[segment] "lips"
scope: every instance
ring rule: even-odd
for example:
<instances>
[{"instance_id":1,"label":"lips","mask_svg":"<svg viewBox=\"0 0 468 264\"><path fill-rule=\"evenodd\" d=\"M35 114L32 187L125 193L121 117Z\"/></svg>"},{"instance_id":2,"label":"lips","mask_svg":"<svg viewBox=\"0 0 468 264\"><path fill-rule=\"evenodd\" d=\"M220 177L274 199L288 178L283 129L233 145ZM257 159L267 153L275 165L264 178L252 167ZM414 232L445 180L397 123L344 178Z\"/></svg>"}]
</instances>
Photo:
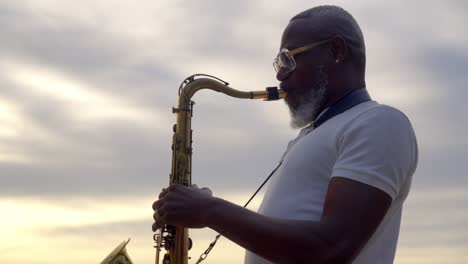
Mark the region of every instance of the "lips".
<instances>
[{"instance_id":1,"label":"lips","mask_svg":"<svg viewBox=\"0 0 468 264\"><path fill-rule=\"evenodd\" d=\"M288 86L285 82L280 82L279 86L280 88L281 89L285 91L286 92L288 92L289 87Z\"/></svg>"},{"instance_id":2,"label":"lips","mask_svg":"<svg viewBox=\"0 0 468 264\"><path fill-rule=\"evenodd\" d=\"M298 96L294 93L295 91L295 89L291 87L284 82L282 82L279 84L279 88L283 90L287 93L285 98L284 99L285 102L289 107L291 109L297 110L297 104L298 104L296 96Z\"/></svg>"},{"instance_id":3,"label":"lips","mask_svg":"<svg viewBox=\"0 0 468 264\"><path fill-rule=\"evenodd\" d=\"M292 95L291 93L287 93L285 98L284 99L285 103L291 108L291 106L294 110L295 109L294 104L294 98L293 100Z\"/></svg>"}]
</instances>

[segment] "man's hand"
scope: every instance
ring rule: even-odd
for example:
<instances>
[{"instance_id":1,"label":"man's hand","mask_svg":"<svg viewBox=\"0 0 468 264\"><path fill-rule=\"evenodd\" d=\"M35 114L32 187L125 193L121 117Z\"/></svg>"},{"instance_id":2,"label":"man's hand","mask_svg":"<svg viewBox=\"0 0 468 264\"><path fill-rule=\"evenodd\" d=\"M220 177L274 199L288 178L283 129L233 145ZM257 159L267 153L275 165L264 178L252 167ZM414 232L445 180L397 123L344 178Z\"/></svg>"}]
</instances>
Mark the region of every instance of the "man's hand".
<instances>
[{"instance_id":1,"label":"man's hand","mask_svg":"<svg viewBox=\"0 0 468 264\"><path fill-rule=\"evenodd\" d=\"M188 228L201 228L206 227L209 209L213 204L216 199L213 197L210 189L206 188L199 189L195 184L190 187L178 184L174 184L161 192L159 196L159 200L155 201L152 206L154 211L153 217L155 221L152 227L153 231L160 228L165 224L187 227Z\"/></svg>"}]
</instances>

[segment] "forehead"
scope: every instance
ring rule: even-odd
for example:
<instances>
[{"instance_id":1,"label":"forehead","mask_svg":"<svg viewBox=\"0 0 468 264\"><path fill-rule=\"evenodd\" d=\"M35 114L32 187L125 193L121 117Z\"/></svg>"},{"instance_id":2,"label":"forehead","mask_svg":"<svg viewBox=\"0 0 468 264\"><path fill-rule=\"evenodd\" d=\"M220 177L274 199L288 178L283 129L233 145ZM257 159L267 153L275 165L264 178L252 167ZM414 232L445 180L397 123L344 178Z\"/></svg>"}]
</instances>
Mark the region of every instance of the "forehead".
<instances>
[{"instance_id":1,"label":"forehead","mask_svg":"<svg viewBox=\"0 0 468 264\"><path fill-rule=\"evenodd\" d=\"M314 27L310 20L302 19L295 19L297 20L290 21L283 33L281 41L281 48L286 48L290 49L305 45L318 40L318 35L314 31Z\"/></svg>"}]
</instances>

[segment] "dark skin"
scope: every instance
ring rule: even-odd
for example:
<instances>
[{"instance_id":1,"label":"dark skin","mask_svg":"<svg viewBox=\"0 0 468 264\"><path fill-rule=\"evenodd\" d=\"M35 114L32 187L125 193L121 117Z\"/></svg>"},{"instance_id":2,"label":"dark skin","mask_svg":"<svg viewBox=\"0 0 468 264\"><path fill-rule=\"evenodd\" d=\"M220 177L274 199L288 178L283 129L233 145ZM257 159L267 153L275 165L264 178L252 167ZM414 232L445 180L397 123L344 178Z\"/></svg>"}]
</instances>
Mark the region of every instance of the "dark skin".
<instances>
[{"instance_id":1,"label":"dark skin","mask_svg":"<svg viewBox=\"0 0 468 264\"><path fill-rule=\"evenodd\" d=\"M391 204L391 197L384 192L371 186L342 177L332 177L329 183L321 220L317 221L292 220L268 217L213 196L209 190L179 185L172 185L161 193L158 200L153 204L153 209L158 211L154 216L153 230L168 224L190 228L199 228L208 227L215 230L244 248L275 263L348 263L352 261L375 231ZM297 108L298 97L314 87L317 81L316 66L324 65L329 76L329 93L325 106L332 104L354 89L364 87L364 74L354 66L350 59L344 40L336 36L329 44L315 48L295 57L298 66L293 72L286 74L278 73L277 78L288 86L287 103ZM290 23L283 34L281 46L291 50L318 40L309 38L310 34L306 34L310 29L302 19Z\"/></svg>"},{"instance_id":2,"label":"dark skin","mask_svg":"<svg viewBox=\"0 0 468 264\"><path fill-rule=\"evenodd\" d=\"M364 70L357 69L352 61L344 39L339 36L332 36L329 43L320 46L294 56L296 63L296 68L293 72L287 73L281 71L277 73L277 79L281 82L280 86L285 85L288 89L287 103L296 108L299 102L299 97L304 96L309 89L313 89L317 86L318 78L318 67L323 66L324 70L328 76L328 95L323 109L331 105L353 90L365 87ZM315 31L304 19L291 21L283 33L281 44L281 48L286 48L290 50L312 43L323 40L323 38L313 38L315 34L310 33Z\"/></svg>"}]
</instances>

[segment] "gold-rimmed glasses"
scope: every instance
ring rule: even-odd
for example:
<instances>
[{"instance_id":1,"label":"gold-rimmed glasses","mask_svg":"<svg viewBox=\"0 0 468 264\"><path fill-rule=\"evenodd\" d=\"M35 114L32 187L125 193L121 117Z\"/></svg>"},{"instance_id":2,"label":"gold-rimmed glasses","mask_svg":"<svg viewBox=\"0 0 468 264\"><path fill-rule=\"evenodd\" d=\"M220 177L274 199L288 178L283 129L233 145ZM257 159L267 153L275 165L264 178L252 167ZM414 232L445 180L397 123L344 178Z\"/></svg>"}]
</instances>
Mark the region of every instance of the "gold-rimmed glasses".
<instances>
[{"instance_id":1,"label":"gold-rimmed glasses","mask_svg":"<svg viewBox=\"0 0 468 264\"><path fill-rule=\"evenodd\" d=\"M286 73L288 73L294 70L296 66L296 62L294 58L294 55L301 53L326 43L331 40L328 39L326 40L316 42L297 48L290 51L288 49L284 48L283 47L277 56L273 61L273 66L276 72L282 71Z\"/></svg>"}]
</instances>

